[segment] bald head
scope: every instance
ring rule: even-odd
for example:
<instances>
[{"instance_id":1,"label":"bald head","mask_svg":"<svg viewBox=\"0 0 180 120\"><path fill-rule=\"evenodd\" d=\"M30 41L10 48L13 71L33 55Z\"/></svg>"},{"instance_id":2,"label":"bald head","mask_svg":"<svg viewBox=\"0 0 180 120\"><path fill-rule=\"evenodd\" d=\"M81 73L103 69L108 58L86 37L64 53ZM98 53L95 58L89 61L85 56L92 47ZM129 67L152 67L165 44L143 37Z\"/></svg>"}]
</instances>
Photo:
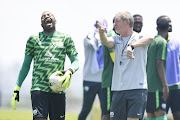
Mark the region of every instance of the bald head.
<instances>
[{"instance_id":1,"label":"bald head","mask_svg":"<svg viewBox=\"0 0 180 120\"><path fill-rule=\"evenodd\" d=\"M169 24L168 32L172 32L172 25L171 20L168 16L164 15L163 15L159 17L158 18L156 21L157 27L159 22L159 21L163 19L167 19Z\"/></svg>"},{"instance_id":2,"label":"bald head","mask_svg":"<svg viewBox=\"0 0 180 120\"><path fill-rule=\"evenodd\" d=\"M41 26L43 27L44 31L44 32L48 34L49 33L50 34L54 32L55 30L55 28L56 20L54 16L51 12L47 11L45 11L42 13L41 20Z\"/></svg>"},{"instance_id":3,"label":"bald head","mask_svg":"<svg viewBox=\"0 0 180 120\"><path fill-rule=\"evenodd\" d=\"M158 18L156 22L157 26L157 30L160 31L164 31L162 32L168 31L169 27L169 22L167 18L168 17L161 16L159 17Z\"/></svg>"}]
</instances>

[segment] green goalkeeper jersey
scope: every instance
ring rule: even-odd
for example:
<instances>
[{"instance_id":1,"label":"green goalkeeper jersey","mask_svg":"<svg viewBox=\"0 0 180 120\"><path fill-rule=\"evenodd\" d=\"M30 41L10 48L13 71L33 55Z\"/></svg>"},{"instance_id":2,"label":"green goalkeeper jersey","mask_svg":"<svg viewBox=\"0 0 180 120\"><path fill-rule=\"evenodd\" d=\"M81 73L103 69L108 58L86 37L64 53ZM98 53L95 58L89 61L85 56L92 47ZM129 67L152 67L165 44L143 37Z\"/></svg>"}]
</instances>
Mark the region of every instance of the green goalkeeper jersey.
<instances>
[{"instance_id":1,"label":"green goalkeeper jersey","mask_svg":"<svg viewBox=\"0 0 180 120\"><path fill-rule=\"evenodd\" d=\"M75 48L74 42L73 41L70 36L60 32L54 32L53 34L49 35L48 35L43 32L38 33L40 34L32 35L28 40L26 46L25 54L29 56L32 56L34 60L33 73L32 82L32 86L31 91L38 90L46 92L53 92L50 88L49 78L51 74L57 71L59 71L64 70L64 66L66 55L70 58L70 57L75 56L78 54Z\"/></svg>"}]
</instances>

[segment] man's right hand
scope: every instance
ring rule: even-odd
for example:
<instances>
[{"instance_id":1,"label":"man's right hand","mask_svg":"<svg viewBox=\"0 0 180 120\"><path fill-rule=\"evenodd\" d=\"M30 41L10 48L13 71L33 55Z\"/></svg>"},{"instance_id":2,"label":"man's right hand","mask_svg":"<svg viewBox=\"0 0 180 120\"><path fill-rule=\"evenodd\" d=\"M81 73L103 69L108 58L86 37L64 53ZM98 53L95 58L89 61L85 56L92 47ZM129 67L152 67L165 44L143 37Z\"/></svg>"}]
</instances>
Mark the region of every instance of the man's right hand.
<instances>
[{"instance_id":1,"label":"man's right hand","mask_svg":"<svg viewBox=\"0 0 180 120\"><path fill-rule=\"evenodd\" d=\"M163 97L164 101L166 101L169 95L169 89L167 85L164 85L163 88Z\"/></svg>"},{"instance_id":2,"label":"man's right hand","mask_svg":"<svg viewBox=\"0 0 180 120\"><path fill-rule=\"evenodd\" d=\"M102 26L101 27L101 23L97 21L96 24L96 25L99 30L99 34L104 34L104 32L105 32L107 28L106 28Z\"/></svg>"},{"instance_id":3,"label":"man's right hand","mask_svg":"<svg viewBox=\"0 0 180 120\"><path fill-rule=\"evenodd\" d=\"M20 87L16 86L14 89L14 91L13 96L11 101L11 105L14 110L16 110L16 100L19 106L20 104L20 96L19 95Z\"/></svg>"}]
</instances>

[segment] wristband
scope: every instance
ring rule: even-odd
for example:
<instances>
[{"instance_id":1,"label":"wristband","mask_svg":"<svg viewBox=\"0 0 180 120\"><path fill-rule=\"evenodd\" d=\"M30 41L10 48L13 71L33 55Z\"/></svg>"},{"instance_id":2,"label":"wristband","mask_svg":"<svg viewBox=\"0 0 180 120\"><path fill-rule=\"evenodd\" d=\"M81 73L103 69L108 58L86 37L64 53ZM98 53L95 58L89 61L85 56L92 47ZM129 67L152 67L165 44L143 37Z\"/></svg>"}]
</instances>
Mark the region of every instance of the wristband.
<instances>
[{"instance_id":1,"label":"wristband","mask_svg":"<svg viewBox=\"0 0 180 120\"><path fill-rule=\"evenodd\" d=\"M74 73L73 69L70 68L67 70L71 71L72 75Z\"/></svg>"}]
</instances>

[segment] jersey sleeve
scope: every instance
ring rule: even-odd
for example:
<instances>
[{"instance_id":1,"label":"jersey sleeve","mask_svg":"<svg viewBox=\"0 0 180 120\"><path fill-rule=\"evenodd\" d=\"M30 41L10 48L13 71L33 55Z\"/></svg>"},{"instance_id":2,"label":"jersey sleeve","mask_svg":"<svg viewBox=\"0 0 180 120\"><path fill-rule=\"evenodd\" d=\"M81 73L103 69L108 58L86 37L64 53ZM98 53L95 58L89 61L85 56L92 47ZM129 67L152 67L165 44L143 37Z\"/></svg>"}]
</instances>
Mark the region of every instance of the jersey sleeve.
<instances>
[{"instance_id":1,"label":"jersey sleeve","mask_svg":"<svg viewBox=\"0 0 180 120\"><path fill-rule=\"evenodd\" d=\"M157 44L157 52L156 57L157 59L166 60L167 52L167 42L166 41L162 39L163 40L159 40L159 42Z\"/></svg>"},{"instance_id":2,"label":"jersey sleeve","mask_svg":"<svg viewBox=\"0 0 180 120\"><path fill-rule=\"evenodd\" d=\"M76 49L73 41L71 37L69 36L67 36L65 42L66 49L66 53L69 58L72 56L79 54L78 53Z\"/></svg>"},{"instance_id":3,"label":"jersey sleeve","mask_svg":"<svg viewBox=\"0 0 180 120\"><path fill-rule=\"evenodd\" d=\"M34 53L35 47L34 47L36 42L38 38L33 37L35 36L30 36L26 44L25 54L29 56L30 56L34 57Z\"/></svg>"},{"instance_id":4,"label":"jersey sleeve","mask_svg":"<svg viewBox=\"0 0 180 120\"><path fill-rule=\"evenodd\" d=\"M79 66L79 62L77 56L78 53L76 49L73 41L71 37L69 36L67 36L65 41L66 51L67 56L69 57L71 61L71 65L75 70L76 72L78 70Z\"/></svg>"},{"instance_id":5,"label":"jersey sleeve","mask_svg":"<svg viewBox=\"0 0 180 120\"><path fill-rule=\"evenodd\" d=\"M17 86L21 87L21 86L27 75L29 71L32 59L32 56L25 55L23 64L19 73L18 78L16 84Z\"/></svg>"},{"instance_id":6,"label":"jersey sleeve","mask_svg":"<svg viewBox=\"0 0 180 120\"><path fill-rule=\"evenodd\" d=\"M79 56L75 55L70 57L71 65L74 69L76 72L79 68L79 62L78 57Z\"/></svg>"}]
</instances>

